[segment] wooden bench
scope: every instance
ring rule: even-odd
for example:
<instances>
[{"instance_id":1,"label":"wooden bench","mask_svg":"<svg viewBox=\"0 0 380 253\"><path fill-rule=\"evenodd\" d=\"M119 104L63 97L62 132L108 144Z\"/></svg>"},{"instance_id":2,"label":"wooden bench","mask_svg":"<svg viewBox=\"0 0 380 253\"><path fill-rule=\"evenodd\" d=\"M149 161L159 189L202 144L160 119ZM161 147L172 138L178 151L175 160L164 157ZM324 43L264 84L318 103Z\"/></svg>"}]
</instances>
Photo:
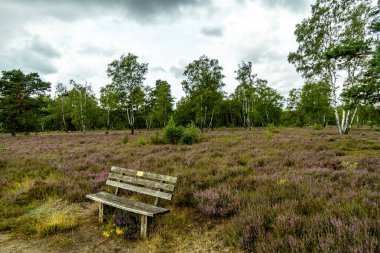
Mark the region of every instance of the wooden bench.
<instances>
[{"instance_id":1,"label":"wooden bench","mask_svg":"<svg viewBox=\"0 0 380 253\"><path fill-rule=\"evenodd\" d=\"M163 175L117 167L113 166L109 172L106 184L111 186L116 187L115 194L113 194L102 192L87 195L86 197L95 201L99 202L99 221L103 223L103 215L104 205L110 206L134 213L140 214L141 228L140 233L142 238L146 239L148 226L148 216L151 217L169 212L169 209L163 208L158 206L160 197L162 199L171 200L172 196L171 192L174 190L177 177ZM119 189L123 189L151 196L155 197L154 205L135 201L119 196L118 197Z\"/></svg>"}]
</instances>

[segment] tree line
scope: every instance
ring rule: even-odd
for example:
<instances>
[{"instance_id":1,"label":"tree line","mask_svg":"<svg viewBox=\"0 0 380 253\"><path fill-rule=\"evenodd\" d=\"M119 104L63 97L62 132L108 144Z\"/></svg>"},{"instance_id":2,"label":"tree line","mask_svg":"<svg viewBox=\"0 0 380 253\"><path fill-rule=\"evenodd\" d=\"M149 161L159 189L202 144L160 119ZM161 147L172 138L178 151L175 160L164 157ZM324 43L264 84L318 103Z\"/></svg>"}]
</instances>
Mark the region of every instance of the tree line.
<instances>
[{"instance_id":1,"label":"tree line","mask_svg":"<svg viewBox=\"0 0 380 253\"><path fill-rule=\"evenodd\" d=\"M317 0L312 6L312 15L296 26L295 34L299 45L297 51L289 54L288 59L305 78L305 84L300 88L291 90L286 99L268 85L268 81L260 78L254 73L252 63L243 61L238 65L235 75L238 85L232 94L227 94L223 91L224 83L223 69L218 60L203 55L186 66L183 73L184 79L181 84L185 94L177 103L175 107L170 84L164 80L157 80L153 86L144 85L145 77L148 71L148 64L139 61L137 56L131 53L126 54L108 64L106 72L111 82L100 89L100 97L96 98L89 83L71 80L68 85L57 83L54 96L46 95L51 87L50 83L42 81L37 73L24 74L21 70L2 71L0 82L0 131L9 132L13 135L19 132L57 130L66 131L85 131L99 129L113 130L130 129L133 135L135 129L148 129L165 127L171 116L179 125L187 125L193 122L203 131L211 130L216 127L243 127L249 129L270 124L292 126L326 125L335 124L340 134L347 134L353 124L364 125L380 124L380 49L379 36L380 26L378 5L372 7L372 1L364 0L353 0L339 1ZM342 91L339 95L339 80L343 80L341 85Z\"/></svg>"}]
</instances>

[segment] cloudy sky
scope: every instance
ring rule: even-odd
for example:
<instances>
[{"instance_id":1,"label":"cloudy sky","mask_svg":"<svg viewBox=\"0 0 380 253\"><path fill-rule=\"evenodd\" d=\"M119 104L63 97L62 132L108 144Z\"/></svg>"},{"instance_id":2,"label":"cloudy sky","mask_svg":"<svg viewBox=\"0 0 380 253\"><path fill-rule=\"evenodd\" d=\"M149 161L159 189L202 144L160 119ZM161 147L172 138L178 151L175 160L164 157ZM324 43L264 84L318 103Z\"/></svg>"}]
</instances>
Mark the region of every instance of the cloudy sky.
<instances>
[{"instance_id":1,"label":"cloudy sky","mask_svg":"<svg viewBox=\"0 0 380 253\"><path fill-rule=\"evenodd\" d=\"M106 74L107 64L124 54L131 52L139 57L139 61L149 63L149 70L145 84L153 86L157 78L167 80L172 86L172 93L177 99L184 95L181 84L183 70L186 65L204 54L219 61L224 70L226 87L225 91L231 94L237 85L234 72L241 61L252 61L254 71L261 78L268 80L270 86L278 90L282 95L286 95L291 88L302 86L301 76L296 73L294 67L287 62L287 54L297 49L297 45L293 34L296 24L309 15L311 0L124 0L68 0L64 1L44 0L0 0L0 70L20 69L26 72L37 72L54 86L57 82L68 83L70 79L91 82L93 90L98 95L100 88L111 81Z\"/></svg>"}]
</instances>

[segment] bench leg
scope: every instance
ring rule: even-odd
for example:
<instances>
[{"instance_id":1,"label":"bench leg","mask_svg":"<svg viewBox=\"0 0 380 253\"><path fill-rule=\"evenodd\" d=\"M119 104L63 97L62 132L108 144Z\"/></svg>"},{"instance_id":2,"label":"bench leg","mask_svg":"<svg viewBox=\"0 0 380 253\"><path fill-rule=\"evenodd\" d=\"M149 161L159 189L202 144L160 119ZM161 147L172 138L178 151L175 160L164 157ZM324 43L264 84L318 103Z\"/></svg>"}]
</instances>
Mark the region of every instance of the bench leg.
<instances>
[{"instance_id":1,"label":"bench leg","mask_svg":"<svg viewBox=\"0 0 380 253\"><path fill-rule=\"evenodd\" d=\"M146 239L147 237L148 221L148 216L144 215L141 215L141 227L140 234L143 239Z\"/></svg>"},{"instance_id":2,"label":"bench leg","mask_svg":"<svg viewBox=\"0 0 380 253\"><path fill-rule=\"evenodd\" d=\"M104 213L103 215L104 211L104 205L103 203L99 203L99 222L103 223L104 219Z\"/></svg>"}]
</instances>

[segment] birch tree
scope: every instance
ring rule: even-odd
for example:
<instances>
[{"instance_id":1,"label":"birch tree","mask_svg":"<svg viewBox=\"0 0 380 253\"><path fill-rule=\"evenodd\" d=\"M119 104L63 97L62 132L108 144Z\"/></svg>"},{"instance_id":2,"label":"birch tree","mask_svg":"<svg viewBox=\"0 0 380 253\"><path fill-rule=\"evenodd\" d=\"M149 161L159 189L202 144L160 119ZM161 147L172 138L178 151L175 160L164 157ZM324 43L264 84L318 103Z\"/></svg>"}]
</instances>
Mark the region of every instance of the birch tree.
<instances>
[{"instance_id":1,"label":"birch tree","mask_svg":"<svg viewBox=\"0 0 380 253\"><path fill-rule=\"evenodd\" d=\"M138 57L130 53L127 55L122 55L119 60L115 60L108 65L107 73L112 79L113 84L116 85L117 89L121 96L121 101L126 111L129 125L131 129L131 133L133 136L135 125L136 101L138 93L137 91L143 87L143 81L145 80L145 76L148 70L148 63L140 63L137 61Z\"/></svg>"},{"instance_id":2,"label":"birch tree","mask_svg":"<svg viewBox=\"0 0 380 253\"><path fill-rule=\"evenodd\" d=\"M60 107L60 111L62 122L63 131L68 132L67 124L66 121L66 117L67 111L66 104L67 88L62 83L58 83L56 86L56 102L58 102Z\"/></svg>"},{"instance_id":3,"label":"birch tree","mask_svg":"<svg viewBox=\"0 0 380 253\"><path fill-rule=\"evenodd\" d=\"M95 98L91 90L91 85L86 82L82 84L77 82L73 80L70 80L70 84L74 87L70 92L70 94L72 105L72 115L73 123L84 133L86 132L89 122L89 108L94 105ZM96 101L95 104L96 107Z\"/></svg>"},{"instance_id":4,"label":"birch tree","mask_svg":"<svg viewBox=\"0 0 380 253\"><path fill-rule=\"evenodd\" d=\"M109 84L104 87L101 88L100 93L100 102L102 107L106 110L107 114L107 134L111 127L111 113L118 108L118 97L117 91L115 86L111 84Z\"/></svg>"},{"instance_id":5,"label":"birch tree","mask_svg":"<svg viewBox=\"0 0 380 253\"><path fill-rule=\"evenodd\" d=\"M312 82L319 81L327 82L331 88L330 98L334 111L337 127L340 134L347 134L349 131L356 113L357 103L352 97L343 97L339 96L339 83L343 84L343 90L349 89L358 85L359 81L363 74L369 60L368 53L370 40L368 27L370 20L371 4L371 0L318 0L311 7L312 11L311 16L296 26L295 34L299 45L297 51L289 54L288 58L289 62L295 65L298 72L302 73L303 77ZM341 111L337 110L340 105L343 109Z\"/></svg>"},{"instance_id":6,"label":"birch tree","mask_svg":"<svg viewBox=\"0 0 380 253\"><path fill-rule=\"evenodd\" d=\"M186 78L182 83L182 87L186 94L188 99L193 102L196 118L195 117L196 122L200 127L202 131L207 127L213 129L215 120L216 116L220 114L220 110L223 99L223 93L222 89L225 85L223 81L224 76L222 73L223 68L219 65L219 61L216 59L211 59L204 55L198 59L187 65L183 73Z\"/></svg>"},{"instance_id":7,"label":"birch tree","mask_svg":"<svg viewBox=\"0 0 380 253\"><path fill-rule=\"evenodd\" d=\"M257 77L257 74L252 74L252 62L245 63L244 61L238 65L238 70L235 71L236 75L235 79L240 82L235 91L235 96L237 100L241 103L243 120L243 124L245 128L251 130L252 128L251 121L251 116L254 104L257 97L256 90L254 86L254 81Z\"/></svg>"}]
</instances>

